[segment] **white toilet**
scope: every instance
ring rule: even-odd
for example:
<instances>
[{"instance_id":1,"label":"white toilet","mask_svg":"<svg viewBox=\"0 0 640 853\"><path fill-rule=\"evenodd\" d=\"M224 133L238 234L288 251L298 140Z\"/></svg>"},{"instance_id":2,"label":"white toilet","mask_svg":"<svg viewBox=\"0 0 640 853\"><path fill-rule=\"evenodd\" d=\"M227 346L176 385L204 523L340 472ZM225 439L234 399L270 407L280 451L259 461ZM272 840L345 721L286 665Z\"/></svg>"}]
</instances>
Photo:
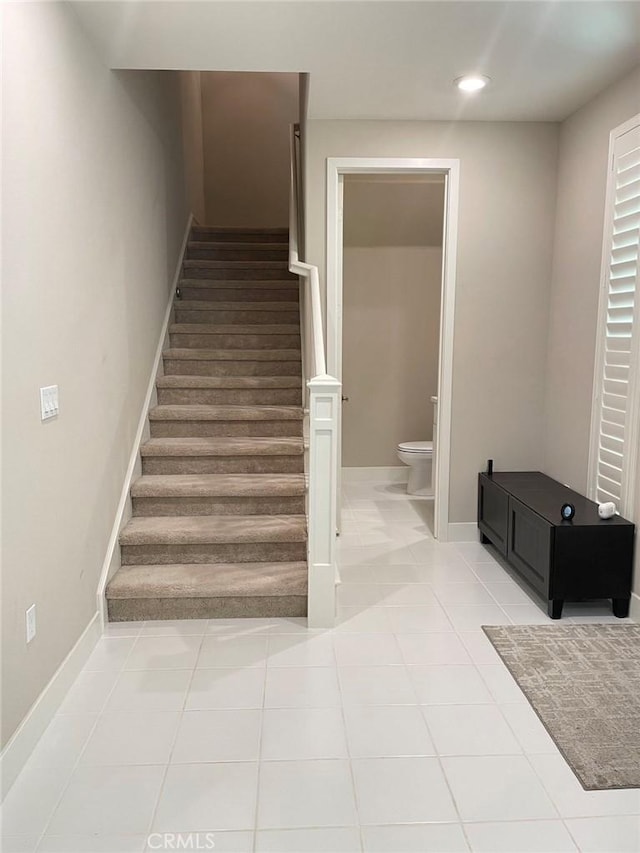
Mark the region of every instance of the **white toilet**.
<instances>
[{"instance_id":1,"label":"white toilet","mask_svg":"<svg viewBox=\"0 0 640 853\"><path fill-rule=\"evenodd\" d=\"M397 454L400 460L410 468L407 489L407 494L422 496L433 496L432 478L433 458L433 441L411 441L400 443L397 447Z\"/></svg>"},{"instance_id":2,"label":"white toilet","mask_svg":"<svg viewBox=\"0 0 640 853\"><path fill-rule=\"evenodd\" d=\"M434 497L433 467L434 447L437 436L438 406L438 396L431 396L430 400L433 405L433 431L434 441L417 441L400 443L397 447L397 454L400 460L410 468L407 489L407 494L429 497Z\"/></svg>"}]
</instances>

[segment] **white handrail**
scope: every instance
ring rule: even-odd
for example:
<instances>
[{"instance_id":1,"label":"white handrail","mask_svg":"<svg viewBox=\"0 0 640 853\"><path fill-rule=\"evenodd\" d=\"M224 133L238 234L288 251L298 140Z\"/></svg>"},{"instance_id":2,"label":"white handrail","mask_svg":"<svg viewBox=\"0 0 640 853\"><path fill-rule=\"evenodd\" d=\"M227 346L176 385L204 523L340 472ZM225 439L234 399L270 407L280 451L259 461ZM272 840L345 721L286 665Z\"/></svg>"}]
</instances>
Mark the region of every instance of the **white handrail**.
<instances>
[{"instance_id":1,"label":"white handrail","mask_svg":"<svg viewBox=\"0 0 640 853\"><path fill-rule=\"evenodd\" d=\"M338 481L338 439L341 384L336 378L327 375L318 268L299 259L299 234L301 185L295 127L291 128L291 182L289 228L289 271L301 277L301 303L304 319L300 326L303 336L308 330L313 357L313 369L303 360L304 365L309 418L308 473L308 624L310 628L328 628L333 626L335 618L337 568L336 561L336 532L335 527ZM306 320L310 312L310 324Z\"/></svg>"},{"instance_id":2,"label":"white handrail","mask_svg":"<svg viewBox=\"0 0 640 853\"><path fill-rule=\"evenodd\" d=\"M299 211L298 184L295 128L292 124L290 134L290 196L289 219L289 271L308 280L311 298L312 340L314 360L314 376L326 375L326 363L319 278L318 267L301 261L299 257L299 237L298 233Z\"/></svg>"}]
</instances>

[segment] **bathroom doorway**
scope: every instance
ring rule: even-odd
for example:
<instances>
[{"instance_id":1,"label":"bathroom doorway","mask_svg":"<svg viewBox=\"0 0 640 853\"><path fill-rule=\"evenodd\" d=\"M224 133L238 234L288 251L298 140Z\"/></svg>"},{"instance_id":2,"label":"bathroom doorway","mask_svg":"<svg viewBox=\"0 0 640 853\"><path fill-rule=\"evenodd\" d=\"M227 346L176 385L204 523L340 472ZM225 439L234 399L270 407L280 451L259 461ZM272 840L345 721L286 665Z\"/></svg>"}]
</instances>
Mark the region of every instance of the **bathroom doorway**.
<instances>
[{"instance_id":1,"label":"bathroom doorway","mask_svg":"<svg viewBox=\"0 0 640 853\"><path fill-rule=\"evenodd\" d=\"M434 500L429 501L422 495L415 500L425 501L425 517L435 537L446 542L448 527L449 459L451 411L451 391L458 161L354 158L329 158L328 163L327 308L328 372L342 380L344 398L341 429L342 463L349 478L371 476L389 484L380 493L381 500L405 491L409 469L397 455L398 444L409 442L435 442L428 487L433 485ZM431 398L438 398L436 410Z\"/></svg>"},{"instance_id":2,"label":"bathroom doorway","mask_svg":"<svg viewBox=\"0 0 640 853\"><path fill-rule=\"evenodd\" d=\"M444 175L357 174L345 176L343 214L343 391L341 459L344 483L354 479L379 483L380 497L406 493L410 474L412 497L421 516L433 533L433 397L437 400L444 209ZM398 447L407 446L399 459ZM384 388L384 406L379 390Z\"/></svg>"}]
</instances>

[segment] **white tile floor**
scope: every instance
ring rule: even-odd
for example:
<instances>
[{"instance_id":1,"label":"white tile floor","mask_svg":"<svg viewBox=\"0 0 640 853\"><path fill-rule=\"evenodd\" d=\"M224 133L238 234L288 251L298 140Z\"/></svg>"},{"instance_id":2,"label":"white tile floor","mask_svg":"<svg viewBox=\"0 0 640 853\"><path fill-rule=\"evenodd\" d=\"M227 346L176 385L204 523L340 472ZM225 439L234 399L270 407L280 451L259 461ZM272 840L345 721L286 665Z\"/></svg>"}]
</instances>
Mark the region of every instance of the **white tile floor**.
<instances>
[{"instance_id":1,"label":"white tile floor","mask_svg":"<svg viewBox=\"0 0 640 853\"><path fill-rule=\"evenodd\" d=\"M548 621L546 615L496 559L494 552L475 543L441 545L433 540L427 524L431 503L408 499L400 485L346 484L344 524L340 545L339 617L335 630L308 632L303 619L197 621L110 626L4 803L2 850L6 853L127 853L178 848L177 832L191 848L218 851L388 853L440 851L538 851L640 851L640 790L584 792L482 632L481 625ZM566 605L566 621L615 621L606 605Z\"/></svg>"}]
</instances>

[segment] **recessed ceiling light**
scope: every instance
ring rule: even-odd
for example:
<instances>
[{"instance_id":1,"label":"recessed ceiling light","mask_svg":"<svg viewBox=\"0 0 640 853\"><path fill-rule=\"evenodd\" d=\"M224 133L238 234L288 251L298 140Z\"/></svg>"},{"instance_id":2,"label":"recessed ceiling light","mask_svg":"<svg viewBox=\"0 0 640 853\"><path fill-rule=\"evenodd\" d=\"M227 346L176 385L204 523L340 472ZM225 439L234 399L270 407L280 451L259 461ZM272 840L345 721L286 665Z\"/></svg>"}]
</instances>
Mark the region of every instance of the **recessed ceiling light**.
<instances>
[{"instance_id":1,"label":"recessed ceiling light","mask_svg":"<svg viewBox=\"0 0 640 853\"><path fill-rule=\"evenodd\" d=\"M454 80L455 85L461 90L470 93L478 92L487 86L491 79L483 75L465 75Z\"/></svg>"}]
</instances>

